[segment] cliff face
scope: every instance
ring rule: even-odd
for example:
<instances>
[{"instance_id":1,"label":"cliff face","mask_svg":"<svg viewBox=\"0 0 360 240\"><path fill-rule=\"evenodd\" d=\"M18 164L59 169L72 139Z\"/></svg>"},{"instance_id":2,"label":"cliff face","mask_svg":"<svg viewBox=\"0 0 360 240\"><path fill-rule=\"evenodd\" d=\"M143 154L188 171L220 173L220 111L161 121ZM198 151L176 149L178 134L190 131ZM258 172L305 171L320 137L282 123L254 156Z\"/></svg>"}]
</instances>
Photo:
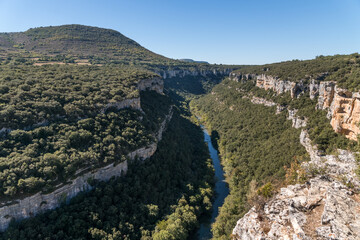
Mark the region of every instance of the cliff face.
<instances>
[{"instance_id":1,"label":"cliff face","mask_svg":"<svg viewBox=\"0 0 360 240\"><path fill-rule=\"evenodd\" d=\"M279 193L266 203L263 209L259 209L253 208L238 221L236 226L233 230L233 239L245 240L249 239L343 239L359 239L360 235L360 198L347 186L352 185L359 189L360 182L355 173L357 167L357 163L352 153L344 150L338 150L338 156L330 155L322 156L318 153L316 147L312 145L307 133L304 129L300 136L300 142L307 149L312 161L303 163L302 167L308 172L327 172L318 175L308 181L304 184L291 185L281 189Z\"/></svg>"},{"instance_id":2,"label":"cliff face","mask_svg":"<svg viewBox=\"0 0 360 240\"><path fill-rule=\"evenodd\" d=\"M225 76L230 74L232 70L233 69L221 69L203 70L200 69L196 70L191 70L193 71L187 70L165 70L155 71L155 73L156 73L163 77L163 79L175 77L182 77L180 78L187 76L202 76L204 77L213 75L218 76Z\"/></svg>"},{"instance_id":3,"label":"cliff face","mask_svg":"<svg viewBox=\"0 0 360 240\"><path fill-rule=\"evenodd\" d=\"M69 181L70 183L57 186L56 190L48 194L37 193L37 194L21 199L0 203L0 231L4 231L8 226L12 219L19 220L30 217L47 210L56 208L62 203L68 201L82 191L87 191L92 189L92 187L89 183L89 180L107 181L114 176L116 177L126 173L128 168L128 162L126 161L116 164L112 163L106 166L88 172L84 169L77 170L77 175L81 175ZM137 158L143 160L150 158L155 152L157 148L157 143L162 139L162 135L165 130L168 123L172 117L173 111L171 106L168 114L160 125L159 130L154 135L156 141L149 145L138 149L128 154L127 158L132 160ZM149 90L154 90L159 93L163 93L163 80L160 78L141 80L138 85L140 91ZM121 102L109 105L106 107L115 107L119 109L129 107L141 110L140 105L140 98L134 98L132 99L127 99ZM82 175L81 172L87 172L83 174Z\"/></svg>"},{"instance_id":4,"label":"cliff face","mask_svg":"<svg viewBox=\"0 0 360 240\"><path fill-rule=\"evenodd\" d=\"M284 188L261 208L253 208L238 221L232 233L232 239L242 240L259 239L264 240L269 239L273 240L278 239L345 239L354 240L360 238L360 196L352 189L359 190L360 186L360 181L356 174L358 165L353 153L343 150L338 150L337 155L328 155L324 156L313 146L306 130L302 130L300 137L300 142L305 148L309 155L311 160L302 164L302 168L311 178L304 184L291 185ZM294 128L299 128L306 126L306 119L302 119L295 115L298 110L288 110L289 114L288 119L292 120ZM257 98L253 103L268 106L275 106L271 102ZM277 105L277 112L286 110L284 109L279 109Z\"/></svg>"},{"instance_id":5,"label":"cliff face","mask_svg":"<svg viewBox=\"0 0 360 240\"><path fill-rule=\"evenodd\" d=\"M317 98L318 102L316 108L319 110L327 110L331 125L336 132L344 134L348 138L357 142L357 135L360 134L360 92L352 92L337 87L335 82L327 81L322 81L312 80L308 85L301 81L297 83L289 81L285 81L273 76L269 76L264 74L260 75L250 74L242 74L230 73L229 78L235 81L244 81L251 80L255 81L257 87L267 90L271 89L277 94L289 92L292 98L294 98L305 92L309 92L310 98L313 99Z\"/></svg>"}]
</instances>

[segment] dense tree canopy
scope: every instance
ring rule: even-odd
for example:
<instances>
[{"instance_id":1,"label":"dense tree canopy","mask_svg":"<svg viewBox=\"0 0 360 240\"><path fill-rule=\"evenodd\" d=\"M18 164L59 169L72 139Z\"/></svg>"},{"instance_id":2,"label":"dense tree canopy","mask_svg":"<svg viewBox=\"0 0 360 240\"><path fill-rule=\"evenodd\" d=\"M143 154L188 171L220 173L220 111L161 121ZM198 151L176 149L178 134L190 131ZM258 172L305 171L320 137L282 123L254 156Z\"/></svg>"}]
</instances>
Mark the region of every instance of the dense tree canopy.
<instances>
[{"instance_id":1,"label":"dense tree canopy","mask_svg":"<svg viewBox=\"0 0 360 240\"><path fill-rule=\"evenodd\" d=\"M143 162L132 161L125 177L114 178L108 183L101 182L97 183L96 188L88 193L83 193L72 199L70 204L23 221L19 223L14 222L6 232L0 235L0 239L8 240L25 239L101 239L105 240L112 239L167 239L174 239L185 240L197 226L199 216L211 210L211 205L213 178L213 169L201 131L198 127L185 118L181 117L176 110L156 153L150 159Z\"/></svg>"}]
</instances>

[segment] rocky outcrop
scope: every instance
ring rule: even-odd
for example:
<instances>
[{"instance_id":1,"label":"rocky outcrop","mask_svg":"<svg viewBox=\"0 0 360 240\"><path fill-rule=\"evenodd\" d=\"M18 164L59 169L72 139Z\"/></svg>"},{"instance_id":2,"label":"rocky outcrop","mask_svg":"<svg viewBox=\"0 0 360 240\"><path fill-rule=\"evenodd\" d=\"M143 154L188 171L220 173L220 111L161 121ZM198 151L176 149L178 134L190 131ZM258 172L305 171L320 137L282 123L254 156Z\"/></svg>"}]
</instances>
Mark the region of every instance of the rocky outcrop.
<instances>
[{"instance_id":1,"label":"rocky outcrop","mask_svg":"<svg viewBox=\"0 0 360 240\"><path fill-rule=\"evenodd\" d=\"M90 182L94 180L101 181L107 181L113 177L121 176L127 172L128 166L128 162L127 160L117 164L112 163L104 167L98 168L78 176L70 181L70 183L63 184L57 187L53 192L46 194L40 193L21 199L0 203L0 231L4 231L8 226L12 219L19 220L30 217L47 210L56 208L62 203L68 201L82 191L87 191L93 188ZM165 118L160 125L159 130L154 135L156 141L149 145L136 150L127 154L127 158L131 160L137 158L143 160L152 156L155 152L157 148L157 143L160 141L168 123L171 119L173 114L173 108L171 107Z\"/></svg>"},{"instance_id":2,"label":"rocky outcrop","mask_svg":"<svg viewBox=\"0 0 360 240\"><path fill-rule=\"evenodd\" d=\"M306 127L307 119L306 119L302 117L296 115L298 114L296 114L298 110L296 109L288 109L288 120L292 120L292 127L297 129L299 128Z\"/></svg>"},{"instance_id":3,"label":"rocky outcrop","mask_svg":"<svg viewBox=\"0 0 360 240\"><path fill-rule=\"evenodd\" d=\"M300 135L300 142L306 150L310 157L310 161L302 163L301 167L306 175L310 178L305 184L290 185L282 189L262 207L252 208L237 223L232 233L232 239L243 240L256 239L260 240L291 239L301 239L305 240L316 239L346 239L353 240L360 239L360 195L356 194L360 189L360 182L356 173L358 165L353 152L338 149L336 155L325 155L312 144L307 130L303 129ZM341 92L333 83L324 82L310 88L313 98L323 96L318 102L318 106L331 109L333 104L338 106L344 104L349 107L341 112L350 115L351 107L356 108L358 95L347 92ZM288 119L292 121L292 127L301 128L306 126L306 119L297 116L297 110L288 110ZM255 104L262 104L266 106L274 106L274 104L268 104L266 99L253 98L251 102ZM279 113L287 109L276 104ZM331 110L337 114L340 112ZM331 106L327 104L331 101Z\"/></svg>"},{"instance_id":4,"label":"rocky outcrop","mask_svg":"<svg viewBox=\"0 0 360 240\"><path fill-rule=\"evenodd\" d=\"M232 70L233 69L225 68L221 68L217 69L215 68L213 69L207 69L209 70L200 69L188 70L184 69L170 70L155 70L154 72L160 75L164 79L176 77L180 77L181 78L187 76L204 76L202 77L211 76L225 76L230 74Z\"/></svg>"},{"instance_id":5,"label":"rocky outcrop","mask_svg":"<svg viewBox=\"0 0 360 240\"><path fill-rule=\"evenodd\" d=\"M336 87L335 88L333 100L329 108L328 112L328 116L331 120L330 122L333 128L336 132L344 134L348 138L357 141L357 135L360 134L360 92L352 92Z\"/></svg>"},{"instance_id":6,"label":"rocky outcrop","mask_svg":"<svg viewBox=\"0 0 360 240\"><path fill-rule=\"evenodd\" d=\"M300 137L300 141L310 156L311 161L302 163L302 167L309 176L314 175L311 179L304 184L291 185L285 188L281 188L280 192L264 205L263 209L254 207L237 222L232 234L232 239L246 240L247 239L260 239L264 240L269 239L301 239L305 240L316 239L344 239L355 240L360 238L360 196L354 193L354 189L358 191L360 186L360 182L355 172L357 168L357 163L353 153L343 150L338 150L337 155L323 155L313 146L306 130L302 130Z\"/></svg>"},{"instance_id":7,"label":"rocky outcrop","mask_svg":"<svg viewBox=\"0 0 360 240\"><path fill-rule=\"evenodd\" d=\"M272 106L276 106L277 104L275 102L264 99L265 98L255 97L253 96L251 100L252 103L255 104L259 104L270 107Z\"/></svg>"},{"instance_id":8,"label":"rocky outcrop","mask_svg":"<svg viewBox=\"0 0 360 240\"><path fill-rule=\"evenodd\" d=\"M330 155L322 156L319 152L316 147L311 145L311 141L306 130L302 130L300 137L300 141L310 155L311 161L303 163L302 166L308 173L316 175L306 183L293 185L281 189L279 193L268 202L265 205L263 209L259 209L253 208L238 221L236 226L233 230L233 239L336 239L360 239L360 197L354 193L352 189L359 189L360 183L354 171L357 169L357 164L354 156L351 152L343 150L338 150L338 156Z\"/></svg>"},{"instance_id":9,"label":"rocky outcrop","mask_svg":"<svg viewBox=\"0 0 360 240\"><path fill-rule=\"evenodd\" d=\"M162 79L159 77L155 77L153 78L140 80L138 83L138 90L141 91L151 90L155 91L160 94L163 94L164 84L163 79Z\"/></svg>"},{"instance_id":10,"label":"rocky outcrop","mask_svg":"<svg viewBox=\"0 0 360 240\"><path fill-rule=\"evenodd\" d=\"M126 99L125 100L118 102L110 102L99 112L104 113L105 113L107 109L111 108L115 108L118 110L126 108L130 108L138 110L141 110L141 104L140 97L136 98Z\"/></svg>"},{"instance_id":11,"label":"rocky outcrop","mask_svg":"<svg viewBox=\"0 0 360 240\"><path fill-rule=\"evenodd\" d=\"M336 82L332 81L319 81L319 79L323 79L327 74L327 73L320 74L316 79L311 79L310 84L306 84L302 81L296 83L279 79L279 78L264 74L259 75L236 73L232 72L229 76L231 80L243 82L250 80L254 81L257 87L267 90L271 89L277 94L281 94L289 91L292 98L296 97L305 92L309 92L310 99L315 99L316 97L318 101L316 107L317 110L328 110L327 116L330 120L330 123L335 131L344 135L351 140L357 141L357 135L360 134L360 92L351 92L345 89L342 89L336 86ZM303 123L300 123L296 126L299 126Z\"/></svg>"},{"instance_id":12,"label":"rocky outcrop","mask_svg":"<svg viewBox=\"0 0 360 240\"><path fill-rule=\"evenodd\" d=\"M232 72L232 73L229 74L229 78L233 80L234 81L240 82L243 83L247 82L247 81L256 79L256 74L241 74L240 72L240 74Z\"/></svg>"},{"instance_id":13,"label":"rocky outcrop","mask_svg":"<svg viewBox=\"0 0 360 240\"><path fill-rule=\"evenodd\" d=\"M290 94L292 98L296 97L306 89L306 85L301 81L297 83L289 81L282 80L276 77L271 76L263 74L258 76L257 77L256 82L256 86L260 88L262 88L266 90L270 89L279 94L290 92Z\"/></svg>"},{"instance_id":14,"label":"rocky outcrop","mask_svg":"<svg viewBox=\"0 0 360 240\"><path fill-rule=\"evenodd\" d=\"M355 240L360 238L360 204L355 194L339 181L322 177L317 177L304 184L292 185L282 189L272 200L267 203L262 211L257 211L254 207L242 218L238 221L236 226L233 231L233 239L245 240L262 239L271 239L275 240L286 239L301 239L305 240L318 239L342 239Z\"/></svg>"},{"instance_id":15,"label":"rocky outcrop","mask_svg":"<svg viewBox=\"0 0 360 240\"><path fill-rule=\"evenodd\" d=\"M254 104L260 104L269 107L276 106L276 114L280 114L283 111L287 109L288 110L288 117L287 119L292 121L292 127L296 128L296 129L304 127L306 127L307 119L297 115L298 110L296 109L288 109L285 107L275 103L275 102L262 98L253 96L250 101ZM248 98L248 96L243 96L243 98Z\"/></svg>"}]
</instances>

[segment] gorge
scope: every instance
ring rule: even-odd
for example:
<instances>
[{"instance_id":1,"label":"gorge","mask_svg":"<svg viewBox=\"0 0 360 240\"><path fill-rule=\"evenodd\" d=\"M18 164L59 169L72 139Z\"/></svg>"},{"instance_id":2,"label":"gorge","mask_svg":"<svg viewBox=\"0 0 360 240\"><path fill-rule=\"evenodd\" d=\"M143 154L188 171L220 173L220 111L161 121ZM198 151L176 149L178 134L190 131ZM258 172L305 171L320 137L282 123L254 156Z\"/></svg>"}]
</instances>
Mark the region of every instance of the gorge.
<instances>
[{"instance_id":1,"label":"gorge","mask_svg":"<svg viewBox=\"0 0 360 240\"><path fill-rule=\"evenodd\" d=\"M65 25L56 27L37 28L18 33L0 33L0 239L139 239L143 240L228 239L356 239L360 238L359 199L360 183L359 179L360 87L358 76L360 65L360 54L322 56L309 60L296 60L264 65L227 65L170 59L152 52L116 31L79 25Z\"/></svg>"}]
</instances>

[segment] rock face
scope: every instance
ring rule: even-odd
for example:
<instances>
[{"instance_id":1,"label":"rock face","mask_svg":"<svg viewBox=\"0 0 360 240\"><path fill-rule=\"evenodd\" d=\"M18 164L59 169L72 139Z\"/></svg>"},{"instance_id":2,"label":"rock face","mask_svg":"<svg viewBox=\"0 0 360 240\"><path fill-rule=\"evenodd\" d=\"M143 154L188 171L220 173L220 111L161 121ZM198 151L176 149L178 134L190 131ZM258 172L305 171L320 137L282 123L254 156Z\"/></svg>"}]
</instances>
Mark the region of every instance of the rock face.
<instances>
[{"instance_id":1,"label":"rock face","mask_svg":"<svg viewBox=\"0 0 360 240\"><path fill-rule=\"evenodd\" d=\"M261 208L252 207L237 223L232 233L232 239L241 240L250 240L300 239L304 240L317 239L344 239L353 240L360 239L360 195L355 193L360 190L360 182L356 172L358 165L353 152L339 149L336 155L324 155L312 144L308 132L303 128L300 135L300 142L306 150L310 157L310 161L302 163L302 168L310 179L304 184L291 185L283 188ZM359 109L358 100L358 95L336 88L335 84L330 82L325 82L318 84L313 84L310 88L312 98L319 97L318 109L329 109L333 121L333 114L351 114L355 108ZM299 128L306 126L306 119L302 119L296 114L297 110L288 110L288 119L293 121L292 127ZM277 106L277 113L286 110L280 106L268 103L265 99L252 98L251 102L255 104L262 104L266 106ZM346 110L333 111L333 106L348 106Z\"/></svg>"},{"instance_id":2,"label":"rock face","mask_svg":"<svg viewBox=\"0 0 360 240\"><path fill-rule=\"evenodd\" d=\"M306 130L302 130L300 137L300 142L305 148L309 155L311 160L302 164L302 168L306 171L308 175L314 175L314 177L304 184L291 185L281 189L280 192L265 204L263 209L257 209L254 207L238 221L232 233L232 239L242 240L259 239L257 240L294 239L301 239L305 240L316 239L344 239L353 240L360 239L360 196L354 193L353 189L360 190L360 182L355 172L358 165L353 153L348 151L339 149L337 155L323 155L313 146ZM296 116L296 111L291 112ZM289 117L292 115L289 110Z\"/></svg>"},{"instance_id":3,"label":"rock face","mask_svg":"<svg viewBox=\"0 0 360 240\"><path fill-rule=\"evenodd\" d=\"M156 91L157 93L162 94L163 92L164 84L163 79L162 79L159 77L155 77L153 78L140 80L138 83L138 87L139 91L143 91L150 90Z\"/></svg>"},{"instance_id":4,"label":"rock face","mask_svg":"<svg viewBox=\"0 0 360 240\"><path fill-rule=\"evenodd\" d=\"M351 140L357 141L357 135L360 134L360 92L351 92L345 89L342 89L336 86L336 82L330 81L320 81L314 79L310 81L310 84L306 84L302 81L297 83L289 81L285 81L273 76L263 74L259 75L252 74L230 73L229 78L235 81L239 81L244 82L250 80L255 81L257 87L267 90L271 89L277 94L289 92L292 98L296 97L305 92L309 92L310 99L318 99L316 109L321 110L328 110L327 116L330 120L330 123L335 131L344 135ZM328 73L324 73L316 78L321 79Z\"/></svg>"},{"instance_id":5,"label":"rock face","mask_svg":"<svg viewBox=\"0 0 360 240\"><path fill-rule=\"evenodd\" d=\"M296 114L298 110L296 109L294 109L290 110L289 108L288 112L289 116L288 114L288 120L292 120L292 127L297 129L300 128L305 127L307 122L307 120L296 115Z\"/></svg>"},{"instance_id":6,"label":"rock face","mask_svg":"<svg viewBox=\"0 0 360 240\"><path fill-rule=\"evenodd\" d=\"M8 226L12 219L19 220L33 216L44 211L58 207L61 203L66 202L77 195L78 193L92 189L92 187L89 183L89 180L107 181L112 177L120 176L127 173L128 165L127 160L118 164L112 163L104 167L93 170L75 178L70 183L61 185L54 191L48 194L37 193L37 194L22 199L0 203L0 231L4 231ZM171 119L173 114L172 106L168 114L160 125L158 132L154 134L156 141L149 145L138 149L132 152L127 155L128 159L132 160L136 158L143 160L152 156L155 152L157 148L157 143L160 141L168 123Z\"/></svg>"},{"instance_id":7,"label":"rock face","mask_svg":"<svg viewBox=\"0 0 360 240\"><path fill-rule=\"evenodd\" d=\"M272 239L276 240L285 239L345 239L352 240L359 239L360 235L360 219L359 210L360 204L353 192L349 191L347 187L338 181L321 177L317 177L304 184L292 185L282 189L271 201L266 204L263 211L257 211L254 207L242 218L238 221L236 226L233 231L233 239L245 240L248 239Z\"/></svg>"},{"instance_id":8,"label":"rock face","mask_svg":"<svg viewBox=\"0 0 360 240\"><path fill-rule=\"evenodd\" d=\"M297 109L288 109L285 107L275 103L275 102L270 101L263 98L253 96L250 101L254 104L260 104L269 107L276 106L276 114L280 114L283 111L287 109L288 111L288 120L292 120L292 127L297 128L295 129L301 128L306 126L307 120L306 118L303 118L299 116L297 116ZM245 98L249 98L246 96L242 97Z\"/></svg>"},{"instance_id":9,"label":"rock face","mask_svg":"<svg viewBox=\"0 0 360 240\"><path fill-rule=\"evenodd\" d=\"M330 122L332 126L335 131L344 134L349 138L356 141L357 139L357 135L360 134L360 93L357 92L355 93L342 89L335 87L335 92L333 100L329 109L328 116L332 117Z\"/></svg>"},{"instance_id":10,"label":"rock face","mask_svg":"<svg viewBox=\"0 0 360 240\"><path fill-rule=\"evenodd\" d=\"M118 110L126 108L130 108L138 110L141 110L141 104L140 97L136 98L126 99L125 100L118 102L111 102L109 103L99 112L104 113L105 113L106 110L110 108L115 108Z\"/></svg>"},{"instance_id":11,"label":"rock face","mask_svg":"<svg viewBox=\"0 0 360 240\"><path fill-rule=\"evenodd\" d=\"M257 76L256 82L256 86L260 88L262 88L266 90L270 89L279 94L290 92L292 98L296 97L305 90L305 86L302 81L298 83L282 80L276 77L270 76L263 74L261 75Z\"/></svg>"},{"instance_id":12,"label":"rock face","mask_svg":"<svg viewBox=\"0 0 360 240\"><path fill-rule=\"evenodd\" d=\"M251 100L252 103L255 104L259 104L270 107L272 106L276 106L277 104L274 102L264 99L265 98L255 97L253 96Z\"/></svg>"},{"instance_id":13,"label":"rock face","mask_svg":"<svg viewBox=\"0 0 360 240\"><path fill-rule=\"evenodd\" d=\"M230 78L231 79L238 82L245 83L247 81L251 80L256 79L256 74L239 74L231 72L229 76Z\"/></svg>"},{"instance_id":14,"label":"rock face","mask_svg":"<svg viewBox=\"0 0 360 240\"><path fill-rule=\"evenodd\" d=\"M233 69L216 69L208 70L197 69L193 70L160 70L153 71L163 77L163 79L165 79L175 77L195 76L202 76L204 77L213 75L214 76L225 76L230 74L232 70Z\"/></svg>"}]
</instances>

